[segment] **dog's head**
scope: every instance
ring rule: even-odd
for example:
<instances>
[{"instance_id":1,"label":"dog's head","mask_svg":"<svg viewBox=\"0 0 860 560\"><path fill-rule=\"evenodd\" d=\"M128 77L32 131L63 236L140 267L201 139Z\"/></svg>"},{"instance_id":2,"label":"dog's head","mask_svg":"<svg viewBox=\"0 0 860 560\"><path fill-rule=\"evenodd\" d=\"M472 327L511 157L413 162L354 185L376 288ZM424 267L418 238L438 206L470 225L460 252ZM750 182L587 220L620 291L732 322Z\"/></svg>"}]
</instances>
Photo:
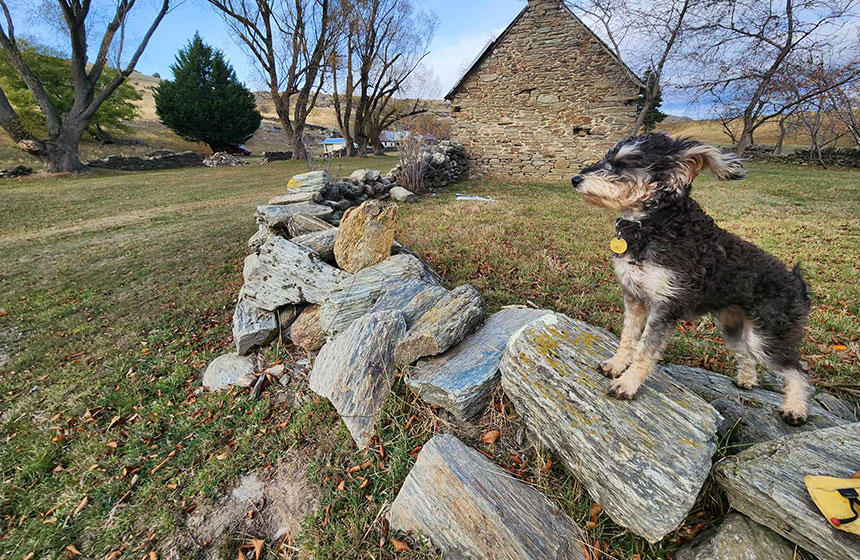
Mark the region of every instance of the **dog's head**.
<instances>
[{"instance_id":1,"label":"dog's head","mask_svg":"<svg viewBox=\"0 0 860 560\"><path fill-rule=\"evenodd\" d=\"M667 198L688 196L692 181L704 168L708 168L720 180L735 180L743 178L746 173L740 160L734 154L724 153L713 146L689 139L674 139L664 134L652 133L625 139L617 143L602 160L583 169L571 180L574 187L589 203L621 211L637 211Z\"/></svg>"}]
</instances>

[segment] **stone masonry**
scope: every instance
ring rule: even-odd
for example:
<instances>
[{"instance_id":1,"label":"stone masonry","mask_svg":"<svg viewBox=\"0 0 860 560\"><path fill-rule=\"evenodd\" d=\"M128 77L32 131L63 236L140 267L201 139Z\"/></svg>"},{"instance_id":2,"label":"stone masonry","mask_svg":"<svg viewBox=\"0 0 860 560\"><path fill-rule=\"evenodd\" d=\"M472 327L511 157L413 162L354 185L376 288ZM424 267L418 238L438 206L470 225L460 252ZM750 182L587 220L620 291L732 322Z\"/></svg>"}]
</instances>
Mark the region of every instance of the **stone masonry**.
<instances>
[{"instance_id":1,"label":"stone masonry","mask_svg":"<svg viewBox=\"0 0 860 560\"><path fill-rule=\"evenodd\" d=\"M633 72L611 53L607 46L559 0L528 0L528 4L512 23L482 54L446 98L451 101L453 122L452 138L464 145L469 155L472 172L525 179L559 180L568 178L584 164L595 161L619 139L629 134L636 115L636 103L640 82Z\"/></svg>"}]
</instances>

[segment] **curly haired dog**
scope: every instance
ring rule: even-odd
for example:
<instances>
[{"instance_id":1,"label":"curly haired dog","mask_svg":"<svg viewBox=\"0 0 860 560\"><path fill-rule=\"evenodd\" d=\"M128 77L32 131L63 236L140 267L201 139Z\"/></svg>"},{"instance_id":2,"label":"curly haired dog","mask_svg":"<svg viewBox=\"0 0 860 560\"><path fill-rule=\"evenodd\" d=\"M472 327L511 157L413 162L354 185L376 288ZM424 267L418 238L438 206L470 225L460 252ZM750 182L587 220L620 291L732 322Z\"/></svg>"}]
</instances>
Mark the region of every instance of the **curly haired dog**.
<instances>
[{"instance_id":1,"label":"curly haired dog","mask_svg":"<svg viewBox=\"0 0 860 560\"><path fill-rule=\"evenodd\" d=\"M786 394L780 411L785 422L791 425L803 424L807 418L808 381L801 365L799 349L811 304L798 265L790 272L782 262L754 245L718 227L690 195L692 181L705 167L721 180L743 179L746 172L737 156L720 152L715 147L688 139L674 139L662 134L647 134L622 140L600 161L585 168L571 180L574 188L590 203L622 212L616 223L617 237L612 243L615 271L624 291L624 323L618 352L599 367L606 375L615 379L609 393L618 399L632 399L661 356L674 323L712 313L726 343L737 357L738 369L735 384L747 390L757 386L757 365L761 364L782 375Z\"/></svg>"}]
</instances>

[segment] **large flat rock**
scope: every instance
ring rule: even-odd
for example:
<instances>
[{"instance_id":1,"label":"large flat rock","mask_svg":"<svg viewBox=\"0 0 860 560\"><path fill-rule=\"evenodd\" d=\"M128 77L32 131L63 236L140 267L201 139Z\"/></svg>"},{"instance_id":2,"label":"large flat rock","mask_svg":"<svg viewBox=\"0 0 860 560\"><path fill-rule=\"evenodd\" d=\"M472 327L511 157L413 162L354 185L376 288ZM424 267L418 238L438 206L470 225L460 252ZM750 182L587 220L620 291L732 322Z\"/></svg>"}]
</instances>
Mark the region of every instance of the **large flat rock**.
<instances>
[{"instance_id":1,"label":"large flat rock","mask_svg":"<svg viewBox=\"0 0 860 560\"><path fill-rule=\"evenodd\" d=\"M327 206L310 203L297 203L285 205L278 204L272 205L262 205L257 207L255 216L258 226L265 226L271 228L288 228L290 220L296 215L303 215L323 219L328 217L333 213L333 209Z\"/></svg>"},{"instance_id":2,"label":"large flat rock","mask_svg":"<svg viewBox=\"0 0 860 560\"><path fill-rule=\"evenodd\" d=\"M732 443L741 447L793 434L845 424L846 420L811 401L809 409L809 419L806 424L796 427L789 426L783 421L779 412L783 397L781 393L761 388L747 390L738 388L730 377L703 369L677 365L667 365L663 369L676 382L683 385L709 402L724 416L724 422L719 433L731 432Z\"/></svg>"},{"instance_id":3,"label":"large flat rock","mask_svg":"<svg viewBox=\"0 0 860 560\"><path fill-rule=\"evenodd\" d=\"M732 506L759 523L769 527L789 540L796 543L822 560L844 560L860 558L860 537L834 529L817 508L809 495L804 482L804 475L821 475L849 479L860 467L860 424L855 423L786 437L756 445L719 463L714 470L715 479L725 491Z\"/></svg>"},{"instance_id":4,"label":"large flat rock","mask_svg":"<svg viewBox=\"0 0 860 560\"><path fill-rule=\"evenodd\" d=\"M306 303L320 303L326 299L335 287L336 282L340 279L348 279L351 275L333 267L322 261L314 251L277 236L272 236L261 245L257 254L250 255L246 258L243 272L245 283L242 290L246 299L261 309L273 311L284 305Z\"/></svg>"},{"instance_id":5,"label":"large flat rock","mask_svg":"<svg viewBox=\"0 0 860 560\"><path fill-rule=\"evenodd\" d=\"M294 176L287 182L287 194L304 193L320 193L328 184L330 180L328 173L323 170L318 171L312 171Z\"/></svg>"},{"instance_id":6,"label":"large flat rock","mask_svg":"<svg viewBox=\"0 0 860 560\"><path fill-rule=\"evenodd\" d=\"M506 393L537 439L556 453L562 461L615 522L654 543L681 524L693 505L710 471L712 457L717 447L716 434L721 418L718 412L701 398L674 382L663 371L657 371L646 381L634 401L620 401L606 395L611 381L598 373L598 364L612 355L617 343L616 338L606 331L559 314L543 316L522 328L510 341L501 362L502 383Z\"/></svg>"},{"instance_id":7,"label":"large flat rock","mask_svg":"<svg viewBox=\"0 0 860 560\"><path fill-rule=\"evenodd\" d=\"M796 560L794 546L775 532L738 513L730 513L716 531L707 531L701 534L692 542L684 546L675 553L675 560Z\"/></svg>"},{"instance_id":8,"label":"large flat rock","mask_svg":"<svg viewBox=\"0 0 860 560\"><path fill-rule=\"evenodd\" d=\"M444 434L435 436L424 445L390 510L388 518L393 530L415 531L429 537L448 560L463 560L584 560L585 539L581 530L563 513L538 491L516 479L475 450L468 447L452 435Z\"/></svg>"},{"instance_id":9,"label":"large flat rock","mask_svg":"<svg viewBox=\"0 0 860 560\"><path fill-rule=\"evenodd\" d=\"M278 336L278 321L275 312L260 309L246 299L241 291L234 311L232 325L233 336L237 349L238 354L245 355L257 348L265 347Z\"/></svg>"},{"instance_id":10,"label":"large flat rock","mask_svg":"<svg viewBox=\"0 0 860 560\"><path fill-rule=\"evenodd\" d=\"M378 264L365 268L353 275L344 272L335 282L330 292L322 303L320 317L324 332L331 337L341 332L355 320L369 312L385 288L398 282L410 279L428 280L423 263L410 255L393 255Z\"/></svg>"},{"instance_id":11,"label":"large flat rock","mask_svg":"<svg viewBox=\"0 0 860 560\"><path fill-rule=\"evenodd\" d=\"M412 326L423 314L431 308L443 297L448 294L448 290L438 285L417 279L409 279L392 283L383 290L379 296L371 311L398 311L403 314L408 327Z\"/></svg>"},{"instance_id":12,"label":"large flat rock","mask_svg":"<svg viewBox=\"0 0 860 560\"><path fill-rule=\"evenodd\" d=\"M406 378L407 384L427 402L440 406L453 414L460 420L471 420L484 409L500 380L499 365L510 338L518 329L544 315L553 313L549 311L526 308L508 308L491 315L483 325L459 344L441 355L419 361Z\"/></svg>"},{"instance_id":13,"label":"large flat rock","mask_svg":"<svg viewBox=\"0 0 860 560\"><path fill-rule=\"evenodd\" d=\"M397 204L386 204L377 200L369 200L356 207L347 209L341 220L334 248L335 259L339 268L354 273L381 262L390 256L395 233L394 229L397 218Z\"/></svg>"},{"instance_id":14,"label":"large flat rock","mask_svg":"<svg viewBox=\"0 0 860 560\"><path fill-rule=\"evenodd\" d=\"M460 342L483 320L485 313L485 303L480 293L472 285L466 284L456 288L439 300L435 305L422 315L409 330L394 352L395 363L409 365L422 357L438 355Z\"/></svg>"},{"instance_id":15,"label":"large flat rock","mask_svg":"<svg viewBox=\"0 0 860 560\"><path fill-rule=\"evenodd\" d=\"M329 228L300 235L291 239L292 242L309 248L317 252L321 259L329 263L334 263L334 246L338 233L338 228L331 227Z\"/></svg>"},{"instance_id":16,"label":"large flat rock","mask_svg":"<svg viewBox=\"0 0 860 560\"><path fill-rule=\"evenodd\" d=\"M376 422L393 381L394 367L392 361L394 347L405 332L406 326L402 315L388 311L362 316L335 338L324 345L316 359L309 377L310 388L316 393L330 400L342 418L359 448L365 448L376 433Z\"/></svg>"}]
</instances>

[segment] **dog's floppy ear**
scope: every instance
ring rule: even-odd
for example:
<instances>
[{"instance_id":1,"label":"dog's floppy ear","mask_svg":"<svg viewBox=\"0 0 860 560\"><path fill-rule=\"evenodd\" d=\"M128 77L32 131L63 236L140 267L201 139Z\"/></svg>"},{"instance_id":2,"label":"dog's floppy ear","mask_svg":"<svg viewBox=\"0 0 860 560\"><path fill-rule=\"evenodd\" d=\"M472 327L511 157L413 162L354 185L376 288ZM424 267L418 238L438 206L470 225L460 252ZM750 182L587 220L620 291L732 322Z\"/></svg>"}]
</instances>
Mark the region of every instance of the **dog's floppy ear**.
<instances>
[{"instance_id":1,"label":"dog's floppy ear","mask_svg":"<svg viewBox=\"0 0 860 560\"><path fill-rule=\"evenodd\" d=\"M717 148L708 144L694 141L687 141L678 154L679 163L689 175L687 183L691 182L703 168L708 168L718 180L738 180L746 177L746 171L740 159L735 154L722 152Z\"/></svg>"}]
</instances>

